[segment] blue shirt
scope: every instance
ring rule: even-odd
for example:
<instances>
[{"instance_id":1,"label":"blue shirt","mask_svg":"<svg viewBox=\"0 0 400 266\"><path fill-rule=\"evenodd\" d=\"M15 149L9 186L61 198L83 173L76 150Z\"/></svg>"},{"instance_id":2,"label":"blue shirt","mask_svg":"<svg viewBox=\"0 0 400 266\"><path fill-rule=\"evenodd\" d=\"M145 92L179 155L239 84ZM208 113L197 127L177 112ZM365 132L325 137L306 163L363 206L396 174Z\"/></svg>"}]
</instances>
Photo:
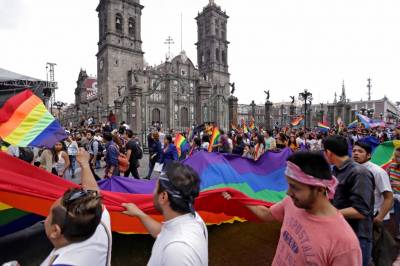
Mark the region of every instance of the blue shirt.
<instances>
[{"instance_id":1,"label":"blue shirt","mask_svg":"<svg viewBox=\"0 0 400 266\"><path fill-rule=\"evenodd\" d=\"M117 144L113 141L111 141L106 144L106 153L105 157L106 167L113 166L118 167L118 163L119 151Z\"/></svg>"}]
</instances>

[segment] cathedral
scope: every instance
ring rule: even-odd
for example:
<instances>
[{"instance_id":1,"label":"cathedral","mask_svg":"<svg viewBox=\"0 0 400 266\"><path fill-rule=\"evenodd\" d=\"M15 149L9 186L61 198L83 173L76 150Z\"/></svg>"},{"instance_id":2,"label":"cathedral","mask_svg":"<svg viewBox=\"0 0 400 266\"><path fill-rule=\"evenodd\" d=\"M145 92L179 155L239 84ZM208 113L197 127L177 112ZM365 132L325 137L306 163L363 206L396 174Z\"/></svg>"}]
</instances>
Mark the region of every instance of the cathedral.
<instances>
[{"instance_id":1,"label":"cathedral","mask_svg":"<svg viewBox=\"0 0 400 266\"><path fill-rule=\"evenodd\" d=\"M228 104L231 99L230 92L230 76L228 68L228 52L227 29L228 15L212 0L203 9L196 17L198 34L196 45L197 49L197 66L183 51L177 56L173 58L167 58L162 64L152 67L144 65L144 52L142 48L141 27L141 17L144 6L140 4L140 0L101 0L97 8L99 23L99 37L97 59L97 81L98 93L97 98L93 103L100 106L101 110L112 110L117 116L119 121L126 121L135 133L142 133L154 123L161 123L165 129L183 130L194 124L200 124L204 122L216 122L221 128L228 129L229 125L229 115Z\"/></svg>"}]
</instances>

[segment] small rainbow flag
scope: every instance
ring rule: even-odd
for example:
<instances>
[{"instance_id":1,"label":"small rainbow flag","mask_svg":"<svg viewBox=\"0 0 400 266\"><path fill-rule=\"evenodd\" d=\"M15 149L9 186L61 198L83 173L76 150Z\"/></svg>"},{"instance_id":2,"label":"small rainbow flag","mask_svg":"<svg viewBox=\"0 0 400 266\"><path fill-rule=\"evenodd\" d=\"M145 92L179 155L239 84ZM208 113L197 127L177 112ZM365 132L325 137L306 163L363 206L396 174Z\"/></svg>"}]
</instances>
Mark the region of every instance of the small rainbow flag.
<instances>
[{"instance_id":1,"label":"small rainbow flag","mask_svg":"<svg viewBox=\"0 0 400 266\"><path fill-rule=\"evenodd\" d=\"M329 128L328 126L324 124L319 122L318 125L319 130L323 132L326 132L330 130L330 126Z\"/></svg>"},{"instance_id":2,"label":"small rainbow flag","mask_svg":"<svg viewBox=\"0 0 400 266\"><path fill-rule=\"evenodd\" d=\"M65 131L60 124L48 111L40 98L35 95L30 90L26 90L8 99L8 100L0 110L0 137L5 141L15 146L22 147L30 146L43 147L52 147L55 143L64 139L67 137Z\"/></svg>"},{"instance_id":3,"label":"small rainbow flag","mask_svg":"<svg viewBox=\"0 0 400 266\"><path fill-rule=\"evenodd\" d=\"M175 137L175 145L177 149L178 153L178 157L181 157L182 153L188 151L190 147L188 146L190 146L185 137L178 133Z\"/></svg>"},{"instance_id":4,"label":"small rainbow flag","mask_svg":"<svg viewBox=\"0 0 400 266\"><path fill-rule=\"evenodd\" d=\"M292 126L298 126L303 119L304 119L304 115L301 115L297 117L292 120L291 123Z\"/></svg>"},{"instance_id":5,"label":"small rainbow flag","mask_svg":"<svg viewBox=\"0 0 400 266\"><path fill-rule=\"evenodd\" d=\"M358 125L358 120L356 120L352 122L346 127L350 129L352 128L356 128Z\"/></svg>"},{"instance_id":6,"label":"small rainbow flag","mask_svg":"<svg viewBox=\"0 0 400 266\"><path fill-rule=\"evenodd\" d=\"M241 126L243 130L243 133L246 133L244 134L248 133L248 127L247 126L244 118L242 118L241 121Z\"/></svg>"},{"instance_id":7,"label":"small rainbow flag","mask_svg":"<svg viewBox=\"0 0 400 266\"><path fill-rule=\"evenodd\" d=\"M218 144L218 143L220 136L220 131L218 127L214 127L213 130L210 143L208 148L208 152L212 152L212 146Z\"/></svg>"},{"instance_id":8,"label":"small rainbow flag","mask_svg":"<svg viewBox=\"0 0 400 266\"><path fill-rule=\"evenodd\" d=\"M254 117L251 117L251 120L249 125L249 129L254 130L255 128L255 122Z\"/></svg>"}]
</instances>

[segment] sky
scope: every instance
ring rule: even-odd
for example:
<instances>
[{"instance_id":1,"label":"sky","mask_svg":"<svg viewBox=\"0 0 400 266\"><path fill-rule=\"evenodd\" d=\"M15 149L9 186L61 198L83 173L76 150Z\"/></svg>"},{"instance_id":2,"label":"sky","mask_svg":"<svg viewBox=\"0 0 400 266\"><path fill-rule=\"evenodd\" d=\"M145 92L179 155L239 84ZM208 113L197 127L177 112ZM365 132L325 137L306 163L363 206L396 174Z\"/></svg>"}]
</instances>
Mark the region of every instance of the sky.
<instances>
[{"instance_id":1,"label":"sky","mask_svg":"<svg viewBox=\"0 0 400 266\"><path fill-rule=\"evenodd\" d=\"M270 100L274 102L289 101L289 97L307 89L313 93L314 103L333 102L335 92L340 93L343 79L345 84L347 97L353 100L367 100L367 78L372 78L372 99L378 99L386 96L394 102L400 101L398 73L400 69L400 1L396 0L250 0L214 0L229 16L227 37L230 42L228 59L232 81L236 84L235 96L239 97L239 103L264 102L264 90L270 90L271 96ZM98 18L95 10L99 0L0 0L0 67L22 74L46 80L46 62L56 63L55 78L59 86L55 96L57 100L72 103L78 75L81 68L86 69L88 74L96 75L96 57L98 37ZM142 17L142 37L145 60L151 65L160 64L169 49L163 42L170 35L176 43L170 47L174 56L181 52L181 13L183 24L183 48L195 64L197 60L195 43L197 38L196 16L209 0L140 0L144 7Z\"/></svg>"}]
</instances>

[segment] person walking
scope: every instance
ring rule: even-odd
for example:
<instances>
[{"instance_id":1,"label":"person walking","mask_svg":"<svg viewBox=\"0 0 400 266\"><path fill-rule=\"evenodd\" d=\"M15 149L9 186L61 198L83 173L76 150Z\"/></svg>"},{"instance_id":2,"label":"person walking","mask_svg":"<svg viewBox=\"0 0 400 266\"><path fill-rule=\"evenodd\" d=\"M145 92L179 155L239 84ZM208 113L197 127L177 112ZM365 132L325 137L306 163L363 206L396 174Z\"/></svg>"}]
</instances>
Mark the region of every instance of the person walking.
<instances>
[{"instance_id":1,"label":"person walking","mask_svg":"<svg viewBox=\"0 0 400 266\"><path fill-rule=\"evenodd\" d=\"M139 172L138 174L138 169L140 165L139 161L143 158L143 153L139 139L135 136L134 135L132 130L128 129L127 128L126 133L128 140L126 144L126 153L127 159L129 162L129 168L124 174L125 177L127 177L131 174L136 179L140 179Z\"/></svg>"}]
</instances>

